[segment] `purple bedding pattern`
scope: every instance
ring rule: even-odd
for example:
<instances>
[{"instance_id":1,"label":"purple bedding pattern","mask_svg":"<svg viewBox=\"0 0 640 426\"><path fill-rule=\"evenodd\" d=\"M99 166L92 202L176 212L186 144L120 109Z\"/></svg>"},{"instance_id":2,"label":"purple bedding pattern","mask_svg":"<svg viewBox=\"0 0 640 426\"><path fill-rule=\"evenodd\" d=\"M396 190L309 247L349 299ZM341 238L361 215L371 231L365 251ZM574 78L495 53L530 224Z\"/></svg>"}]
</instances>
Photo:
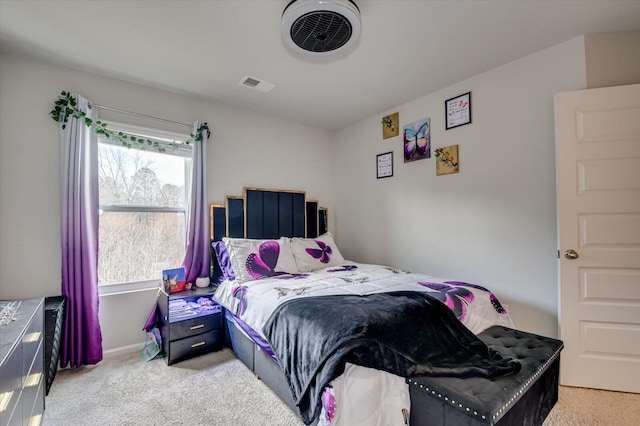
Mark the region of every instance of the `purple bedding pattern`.
<instances>
[{"instance_id":1,"label":"purple bedding pattern","mask_svg":"<svg viewBox=\"0 0 640 426\"><path fill-rule=\"evenodd\" d=\"M297 298L331 295L360 295L398 291L412 291L427 293L443 302L467 328L476 334L494 325L500 325L513 328L513 323L506 310L489 290L481 286L422 274L411 273L386 266L345 262L338 265L332 265L314 272L302 274L282 274L251 281L224 281L219 287L215 295L216 300L238 319L237 323L244 333L255 341L264 349L268 344L262 330L263 326L277 307L285 301ZM331 387L327 387L322 396L324 403L319 425L334 425L329 418L344 416L345 410L349 410L349 398L345 398L343 394L335 401ZM276 359L272 349L265 352ZM372 395L370 399L375 400L376 396Z\"/></svg>"},{"instance_id":2,"label":"purple bedding pattern","mask_svg":"<svg viewBox=\"0 0 640 426\"><path fill-rule=\"evenodd\" d=\"M319 417L322 406L322 392L327 385L343 373L346 362L388 372L401 377L423 376L484 377L490 378L516 373L521 368L517 360L505 358L489 348L458 320L450 308L428 293L410 291L398 291L361 295L333 295L292 299L278 306L262 329L278 358L304 422L308 425Z\"/></svg>"},{"instance_id":3,"label":"purple bedding pattern","mask_svg":"<svg viewBox=\"0 0 640 426\"><path fill-rule=\"evenodd\" d=\"M468 305L473 302L474 294L463 287L469 287L481 290L489 294L489 298L496 312L504 315L506 311L502 306L494 294L487 289L478 285L455 281L446 281L442 283L426 282L418 281L418 284L429 288L437 292L431 295L439 300L450 308L456 315L459 320L464 322Z\"/></svg>"}]
</instances>

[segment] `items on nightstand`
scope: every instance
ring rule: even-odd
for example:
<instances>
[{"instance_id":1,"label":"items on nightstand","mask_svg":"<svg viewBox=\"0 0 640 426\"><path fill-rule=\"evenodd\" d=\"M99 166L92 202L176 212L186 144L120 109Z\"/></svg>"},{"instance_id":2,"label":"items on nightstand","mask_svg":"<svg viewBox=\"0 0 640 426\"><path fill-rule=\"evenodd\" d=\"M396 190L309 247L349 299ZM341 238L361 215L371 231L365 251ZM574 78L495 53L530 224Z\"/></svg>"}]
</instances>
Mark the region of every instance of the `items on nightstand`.
<instances>
[{"instance_id":1,"label":"items on nightstand","mask_svg":"<svg viewBox=\"0 0 640 426\"><path fill-rule=\"evenodd\" d=\"M200 288L208 287L210 283L210 281L209 277L198 277L197 279L196 277L195 285Z\"/></svg>"},{"instance_id":2,"label":"items on nightstand","mask_svg":"<svg viewBox=\"0 0 640 426\"><path fill-rule=\"evenodd\" d=\"M168 294L161 290L157 301L160 315L158 321L164 355L168 365L221 348L223 341L222 316L221 307L213 299L215 288L211 286Z\"/></svg>"}]
</instances>

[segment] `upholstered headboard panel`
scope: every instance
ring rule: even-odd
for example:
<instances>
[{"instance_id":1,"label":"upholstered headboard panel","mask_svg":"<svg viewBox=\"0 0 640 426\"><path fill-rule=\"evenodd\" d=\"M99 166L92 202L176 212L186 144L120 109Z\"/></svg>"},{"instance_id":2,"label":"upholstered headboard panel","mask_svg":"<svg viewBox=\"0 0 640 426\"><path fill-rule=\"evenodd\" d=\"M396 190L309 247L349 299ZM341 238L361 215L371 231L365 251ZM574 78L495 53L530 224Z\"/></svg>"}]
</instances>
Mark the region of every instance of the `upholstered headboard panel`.
<instances>
[{"instance_id":1,"label":"upholstered headboard panel","mask_svg":"<svg viewBox=\"0 0 640 426\"><path fill-rule=\"evenodd\" d=\"M327 232L328 228L327 219L328 213L326 208L319 206L318 200L307 200L305 191L301 191L255 188L244 188L244 196L227 196L224 204L211 204L210 209L210 237L212 241L220 241L225 236L237 238L268 239L276 239L282 236L314 238ZM213 249L212 252L212 277L216 278L219 270Z\"/></svg>"},{"instance_id":2,"label":"upholstered headboard panel","mask_svg":"<svg viewBox=\"0 0 640 426\"><path fill-rule=\"evenodd\" d=\"M306 217L305 192L270 190L245 188L245 212L246 216L245 227L245 237L255 239L276 239L282 236L289 237L306 237Z\"/></svg>"}]
</instances>

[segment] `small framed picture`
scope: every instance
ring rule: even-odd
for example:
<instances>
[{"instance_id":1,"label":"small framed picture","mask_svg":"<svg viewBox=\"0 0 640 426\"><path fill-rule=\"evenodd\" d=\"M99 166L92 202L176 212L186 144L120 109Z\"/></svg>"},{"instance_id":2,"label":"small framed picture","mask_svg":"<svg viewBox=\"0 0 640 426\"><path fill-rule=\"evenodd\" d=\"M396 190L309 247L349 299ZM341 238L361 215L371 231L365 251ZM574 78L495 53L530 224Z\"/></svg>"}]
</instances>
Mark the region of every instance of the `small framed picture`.
<instances>
[{"instance_id":1,"label":"small framed picture","mask_svg":"<svg viewBox=\"0 0 640 426\"><path fill-rule=\"evenodd\" d=\"M377 178L379 179L393 176L393 152L386 152L388 153L377 154Z\"/></svg>"},{"instance_id":2,"label":"small framed picture","mask_svg":"<svg viewBox=\"0 0 640 426\"><path fill-rule=\"evenodd\" d=\"M438 148L435 149L436 165L436 175L443 175L455 173L459 173L459 168L458 145L454 145L446 147Z\"/></svg>"},{"instance_id":3,"label":"small framed picture","mask_svg":"<svg viewBox=\"0 0 640 426\"><path fill-rule=\"evenodd\" d=\"M472 123L471 108L471 92L466 93L452 98L445 101L446 130Z\"/></svg>"},{"instance_id":4,"label":"small framed picture","mask_svg":"<svg viewBox=\"0 0 640 426\"><path fill-rule=\"evenodd\" d=\"M383 116L382 120L383 140L391 137L398 136L399 132L399 114L397 112L384 117Z\"/></svg>"}]
</instances>

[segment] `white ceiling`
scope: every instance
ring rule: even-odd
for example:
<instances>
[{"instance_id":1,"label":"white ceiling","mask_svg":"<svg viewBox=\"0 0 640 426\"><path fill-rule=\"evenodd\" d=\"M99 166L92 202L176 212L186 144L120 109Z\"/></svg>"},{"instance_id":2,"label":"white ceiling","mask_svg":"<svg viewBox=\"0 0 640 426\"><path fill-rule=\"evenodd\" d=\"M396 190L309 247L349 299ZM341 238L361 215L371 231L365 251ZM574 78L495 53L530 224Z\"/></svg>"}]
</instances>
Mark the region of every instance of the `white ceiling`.
<instances>
[{"instance_id":1,"label":"white ceiling","mask_svg":"<svg viewBox=\"0 0 640 426\"><path fill-rule=\"evenodd\" d=\"M455 1L355 0L361 12L362 32L360 40L349 53L312 59L291 53L283 44L280 32L280 17L289 0L151 0L35 1L0 0L0 50L15 52L133 82L213 99L218 102L263 113L330 130L337 129L514 60L583 34L602 32L640 30L640 0L543 0ZM272 93L266 94L237 85L245 74L277 84Z\"/></svg>"}]
</instances>

